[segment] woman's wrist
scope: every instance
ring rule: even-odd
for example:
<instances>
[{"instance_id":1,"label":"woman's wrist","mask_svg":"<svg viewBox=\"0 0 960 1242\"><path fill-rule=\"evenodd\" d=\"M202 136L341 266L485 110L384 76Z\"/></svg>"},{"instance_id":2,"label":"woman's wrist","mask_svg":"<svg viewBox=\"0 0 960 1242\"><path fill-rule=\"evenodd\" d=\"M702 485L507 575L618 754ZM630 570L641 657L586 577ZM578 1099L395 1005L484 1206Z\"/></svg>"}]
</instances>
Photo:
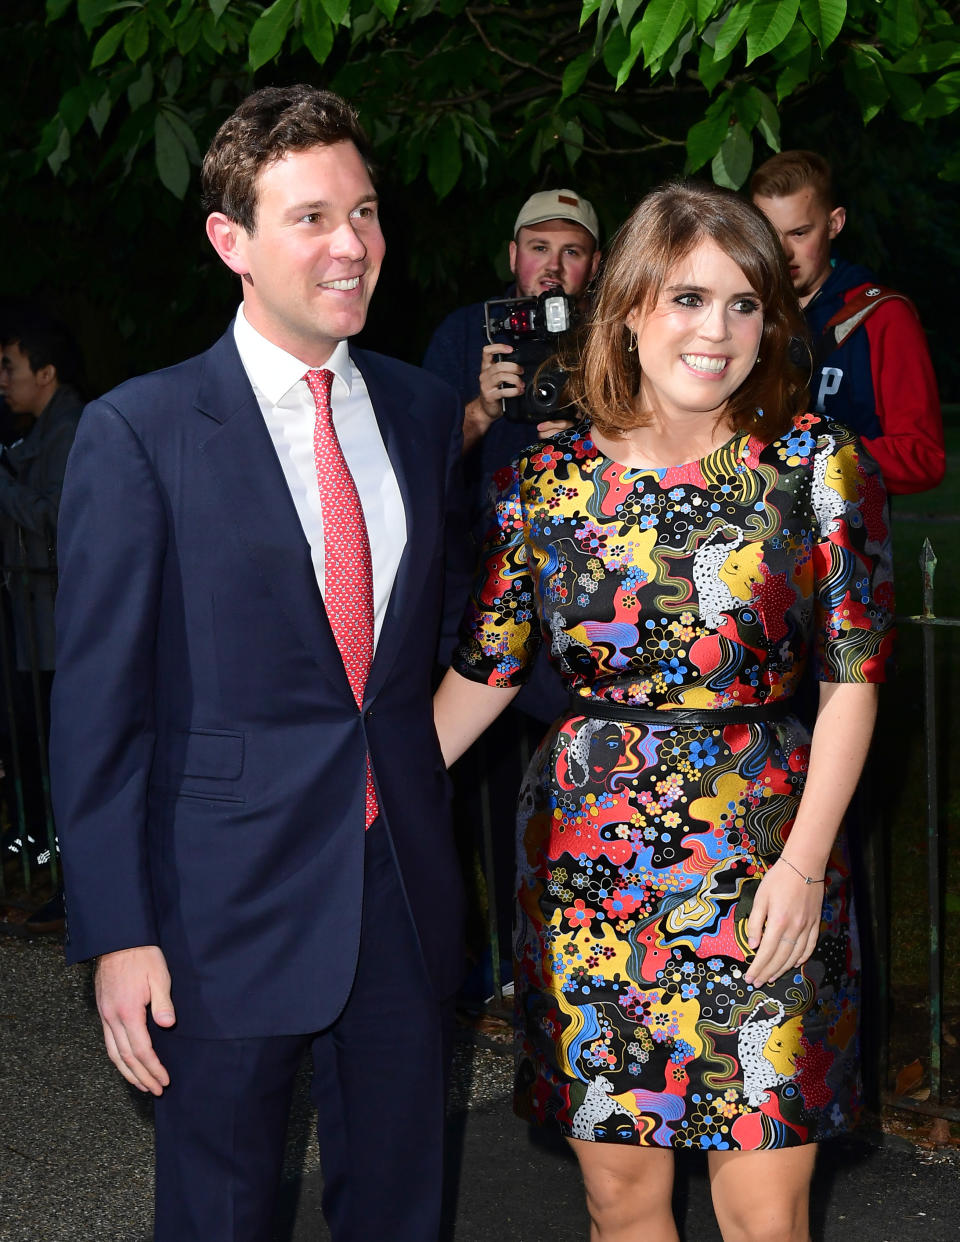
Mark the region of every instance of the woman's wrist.
<instances>
[{"instance_id":1,"label":"woman's wrist","mask_svg":"<svg viewBox=\"0 0 960 1242\"><path fill-rule=\"evenodd\" d=\"M825 867L817 868L812 871L809 871L799 866L786 857L782 853L777 862L783 863L797 875L806 885L821 884L825 884Z\"/></svg>"}]
</instances>

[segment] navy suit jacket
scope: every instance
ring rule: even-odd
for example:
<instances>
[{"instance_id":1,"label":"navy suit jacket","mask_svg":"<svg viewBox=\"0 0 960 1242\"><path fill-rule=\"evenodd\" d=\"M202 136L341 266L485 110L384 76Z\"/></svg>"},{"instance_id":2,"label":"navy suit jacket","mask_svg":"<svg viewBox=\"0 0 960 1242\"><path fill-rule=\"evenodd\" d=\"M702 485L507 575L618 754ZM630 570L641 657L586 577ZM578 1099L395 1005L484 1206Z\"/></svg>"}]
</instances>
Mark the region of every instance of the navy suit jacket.
<instances>
[{"instance_id":1,"label":"navy suit jacket","mask_svg":"<svg viewBox=\"0 0 960 1242\"><path fill-rule=\"evenodd\" d=\"M60 517L57 673L53 696L51 751L55 810L62 851L68 908L68 961L139 945L160 944L170 968L179 1031L206 1038L308 1033L332 1022L349 994L357 952L363 893L365 755L371 754L383 830L388 832L428 972L439 996L455 991L460 971L461 884L449 825L449 788L432 721L431 684L444 593L446 512L455 498L461 410L448 386L407 364L354 349L404 500L408 538L359 711L321 602L307 542L259 408L229 332L209 351L180 365L130 381L86 407L68 465Z\"/></svg>"}]
</instances>

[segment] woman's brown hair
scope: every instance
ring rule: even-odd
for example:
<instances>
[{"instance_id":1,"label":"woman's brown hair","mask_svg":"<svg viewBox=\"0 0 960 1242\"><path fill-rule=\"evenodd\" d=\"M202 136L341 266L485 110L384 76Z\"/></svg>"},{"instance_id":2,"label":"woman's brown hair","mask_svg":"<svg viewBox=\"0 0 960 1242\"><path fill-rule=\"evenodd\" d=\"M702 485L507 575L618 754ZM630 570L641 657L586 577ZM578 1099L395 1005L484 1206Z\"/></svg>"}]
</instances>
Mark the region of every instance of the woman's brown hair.
<instances>
[{"instance_id":1,"label":"woman's brown hair","mask_svg":"<svg viewBox=\"0 0 960 1242\"><path fill-rule=\"evenodd\" d=\"M581 407L602 433L615 434L649 423L650 413L635 408L641 375L636 353L628 351L633 338L624 321L633 309L644 313L654 307L669 271L702 241L711 239L740 267L762 304L764 321L757 364L726 404L723 415L736 429L748 429L767 443L784 432L805 406L809 379L807 332L778 237L761 212L733 192L692 182L666 183L643 198L619 230L603 266L586 342L578 361L573 364L565 395Z\"/></svg>"}]
</instances>

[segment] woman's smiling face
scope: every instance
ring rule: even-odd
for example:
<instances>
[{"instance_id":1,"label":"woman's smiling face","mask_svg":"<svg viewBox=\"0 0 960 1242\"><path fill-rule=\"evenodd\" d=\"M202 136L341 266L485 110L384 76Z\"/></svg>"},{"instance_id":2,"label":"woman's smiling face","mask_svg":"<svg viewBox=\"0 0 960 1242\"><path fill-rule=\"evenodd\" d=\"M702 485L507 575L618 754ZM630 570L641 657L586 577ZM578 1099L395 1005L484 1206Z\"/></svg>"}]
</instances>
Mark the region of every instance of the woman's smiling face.
<instances>
[{"instance_id":1,"label":"woman's smiling face","mask_svg":"<svg viewBox=\"0 0 960 1242\"><path fill-rule=\"evenodd\" d=\"M740 387L756 362L763 326L763 310L760 298L737 263L710 239L704 239L668 271L655 305L646 311L634 310L626 318L627 327L635 334L641 377L638 407L668 416L711 412L720 415L730 396Z\"/></svg>"}]
</instances>

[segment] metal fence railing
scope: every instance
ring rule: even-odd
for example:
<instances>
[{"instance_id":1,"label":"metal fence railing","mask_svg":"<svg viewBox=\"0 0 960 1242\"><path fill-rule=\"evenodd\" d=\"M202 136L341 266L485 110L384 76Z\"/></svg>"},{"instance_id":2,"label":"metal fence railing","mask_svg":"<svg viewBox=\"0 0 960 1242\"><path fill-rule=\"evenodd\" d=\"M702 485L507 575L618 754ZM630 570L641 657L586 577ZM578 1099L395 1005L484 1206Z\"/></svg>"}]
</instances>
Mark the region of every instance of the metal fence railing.
<instances>
[{"instance_id":1,"label":"metal fence railing","mask_svg":"<svg viewBox=\"0 0 960 1242\"><path fill-rule=\"evenodd\" d=\"M937 557L929 540L925 538L920 557L922 580L922 612L918 615L897 618L899 626L920 626L923 655L923 693L925 772L927 887L926 896L929 914L928 971L928 1019L929 1098L922 1100L886 1091L882 1099L887 1105L960 1123L960 1108L943 1099L944 930L945 895L947 886L944 811L941 795L938 762L941 740L938 709L937 636L939 629L960 627L960 619L936 616L934 584ZM889 971L889 961L883 967Z\"/></svg>"}]
</instances>

